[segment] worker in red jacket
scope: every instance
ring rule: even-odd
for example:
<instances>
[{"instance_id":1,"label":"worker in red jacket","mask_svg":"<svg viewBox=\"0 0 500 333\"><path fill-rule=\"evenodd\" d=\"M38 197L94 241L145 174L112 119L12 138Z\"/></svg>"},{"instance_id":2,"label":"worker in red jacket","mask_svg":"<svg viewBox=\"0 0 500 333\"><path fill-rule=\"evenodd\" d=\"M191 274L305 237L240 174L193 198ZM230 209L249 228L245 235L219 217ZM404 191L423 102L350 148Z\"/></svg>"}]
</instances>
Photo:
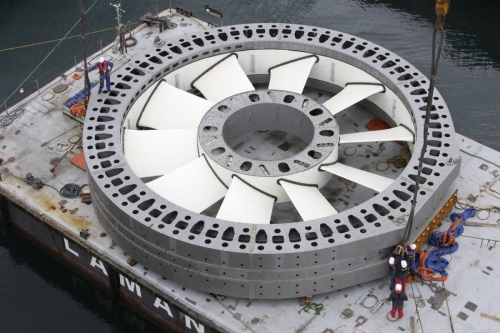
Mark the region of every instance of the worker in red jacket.
<instances>
[{"instance_id":1,"label":"worker in red jacket","mask_svg":"<svg viewBox=\"0 0 500 333\"><path fill-rule=\"evenodd\" d=\"M93 65L89 68L89 72L97 68L99 69L99 76L100 82L99 89L98 93L101 93L104 85L104 80L106 80L106 85L107 91L103 91L106 93L111 90L110 85L110 74L113 67L114 66L112 62L108 61L105 60L104 57L100 57L99 62Z\"/></svg>"},{"instance_id":2,"label":"worker in red jacket","mask_svg":"<svg viewBox=\"0 0 500 333\"><path fill-rule=\"evenodd\" d=\"M404 305L404 301L408 301L408 298L405 292L402 291L402 287L401 284L396 284L395 291L392 292L387 300L388 301L392 301L392 307L391 314L392 318L395 318L396 312L397 310L398 314L398 318L401 319L404 315L403 311Z\"/></svg>"}]
</instances>

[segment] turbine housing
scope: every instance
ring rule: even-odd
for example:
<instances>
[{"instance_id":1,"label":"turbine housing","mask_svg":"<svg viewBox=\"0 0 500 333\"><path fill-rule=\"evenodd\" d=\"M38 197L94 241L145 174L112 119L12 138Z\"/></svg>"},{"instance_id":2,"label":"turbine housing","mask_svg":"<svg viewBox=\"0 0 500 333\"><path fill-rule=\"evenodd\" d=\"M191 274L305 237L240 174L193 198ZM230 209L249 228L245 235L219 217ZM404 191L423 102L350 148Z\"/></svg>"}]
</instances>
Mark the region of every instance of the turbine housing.
<instances>
[{"instance_id":1,"label":"turbine housing","mask_svg":"<svg viewBox=\"0 0 500 333\"><path fill-rule=\"evenodd\" d=\"M277 192L284 183L303 187L293 193L305 216L328 215L293 223L271 224L260 208L274 205L274 198L261 196L249 211L251 223L201 215L204 205L188 201L191 196L198 195L200 191L188 192L192 178L217 176L209 188L214 198L228 198L233 183L249 195L255 195L245 185L264 192L272 192L250 178L263 170L257 165L241 168L245 161L235 154L229 168L226 159L231 149L224 141L224 123L230 119L230 115L217 114L217 120L209 120L211 108L220 106L222 101L240 94L249 100L254 83L269 82L269 91L289 91L303 101L302 92L292 91L305 79L304 85L319 87L356 102L355 94L364 94L380 117L398 128L395 139L412 137L407 143L412 151L420 152L423 144L423 118L429 84L424 75L399 56L366 40L330 29L299 25L266 23L230 26L180 36L135 56L130 63L116 71L109 96L92 96L89 103L84 133L84 150L93 202L99 220L115 242L137 261L163 276L189 287L212 293L252 299L288 298L329 292L388 275L387 264L383 259L402 238L413 192L419 154L413 154L407 166L393 182L384 185L379 194L359 205L337 213L306 199L318 193L313 187L321 183L292 180L297 183L277 182ZM421 184L412 236L418 235L432 213L442 205L447 189L459 173L460 163L449 165L445 161L459 154L450 113L441 95L435 90L428 152L424 156L425 183ZM147 104L154 103L155 89L176 89L171 100L164 104L165 110L184 105L200 110L200 125L194 128L194 138L178 110L165 126L175 123L179 145L168 145L170 153L157 148L155 158L178 175L192 175L188 178L171 177L167 185L158 183L164 177L141 165L150 174L139 175L129 152L142 147L133 146L132 133L156 131L141 131L141 121L146 121ZM329 162L333 162L344 137L335 130L332 139L333 146L320 147L326 164L308 155L310 145L323 130L311 119L314 134L303 156L303 165L292 162L297 159L264 162L269 174L259 174L259 179L286 178L288 174L300 175L309 170L324 176ZM204 165L203 173L183 171L174 163L191 155L198 165ZM204 140L210 133L203 130L211 126L218 128L220 147L203 149ZM229 209L238 203L236 195L222 216L245 219L239 210ZM333 103L318 106L334 115L342 101L339 97ZM195 93L200 90L207 100L194 101L179 91ZM279 163L297 167L297 172L280 171ZM294 75L284 77L283 68L293 69ZM225 148L223 154L212 156L215 148ZM281 199L292 198L291 190L286 190ZM183 143L197 150L184 153ZM259 97L264 98L268 92L257 90ZM305 78L301 74L308 65L310 70ZM251 78L250 85L243 77ZM188 194L180 199L180 192Z\"/></svg>"}]
</instances>

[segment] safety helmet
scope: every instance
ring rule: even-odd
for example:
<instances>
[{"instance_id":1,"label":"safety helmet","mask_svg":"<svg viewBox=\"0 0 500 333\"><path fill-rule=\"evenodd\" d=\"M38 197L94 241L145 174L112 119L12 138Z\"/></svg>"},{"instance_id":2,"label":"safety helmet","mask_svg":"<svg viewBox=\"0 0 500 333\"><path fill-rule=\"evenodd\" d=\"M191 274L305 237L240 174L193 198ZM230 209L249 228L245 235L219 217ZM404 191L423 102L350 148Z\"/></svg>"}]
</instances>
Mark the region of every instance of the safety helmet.
<instances>
[{"instance_id":1,"label":"safety helmet","mask_svg":"<svg viewBox=\"0 0 500 333\"><path fill-rule=\"evenodd\" d=\"M103 63L105 59L103 58L105 57L100 57L99 59L99 63Z\"/></svg>"},{"instance_id":2,"label":"safety helmet","mask_svg":"<svg viewBox=\"0 0 500 333\"><path fill-rule=\"evenodd\" d=\"M395 289L397 291L401 291L402 289L402 285L400 284L396 284Z\"/></svg>"},{"instance_id":3,"label":"safety helmet","mask_svg":"<svg viewBox=\"0 0 500 333\"><path fill-rule=\"evenodd\" d=\"M394 257L390 257L389 260L389 265L394 265L395 260Z\"/></svg>"},{"instance_id":4,"label":"safety helmet","mask_svg":"<svg viewBox=\"0 0 500 333\"><path fill-rule=\"evenodd\" d=\"M410 247L413 251L414 250L416 249L416 245L414 244L410 244L409 248Z\"/></svg>"},{"instance_id":5,"label":"safety helmet","mask_svg":"<svg viewBox=\"0 0 500 333\"><path fill-rule=\"evenodd\" d=\"M404 260L401 261L401 266L403 269L407 268L407 262Z\"/></svg>"}]
</instances>

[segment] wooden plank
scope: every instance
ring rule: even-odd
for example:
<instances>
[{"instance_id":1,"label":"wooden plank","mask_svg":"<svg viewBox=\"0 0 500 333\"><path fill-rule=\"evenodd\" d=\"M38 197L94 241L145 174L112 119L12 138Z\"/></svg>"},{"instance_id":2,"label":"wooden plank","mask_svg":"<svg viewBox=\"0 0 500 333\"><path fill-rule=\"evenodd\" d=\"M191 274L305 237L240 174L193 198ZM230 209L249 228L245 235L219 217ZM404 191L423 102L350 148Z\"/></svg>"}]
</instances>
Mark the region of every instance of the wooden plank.
<instances>
[{"instance_id":1,"label":"wooden plank","mask_svg":"<svg viewBox=\"0 0 500 333\"><path fill-rule=\"evenodd\" d=\"M500 318L499 316L495 316L485 313L481 313L481 317L482 316L489 319L493 320L497 322L500 322Z\"/></svg>"},{"instance_id":2,"label":"wooden plank","mask_svg":"<svg viewBox=\"0 0 500 333\"><path fill-rule=\"evenodd\" d=\"M500 228L500 225L496 224L484 223L478 222L466 221L465 224L466 226L483 227L487 227Z\"/></svg>"}]
</instances>

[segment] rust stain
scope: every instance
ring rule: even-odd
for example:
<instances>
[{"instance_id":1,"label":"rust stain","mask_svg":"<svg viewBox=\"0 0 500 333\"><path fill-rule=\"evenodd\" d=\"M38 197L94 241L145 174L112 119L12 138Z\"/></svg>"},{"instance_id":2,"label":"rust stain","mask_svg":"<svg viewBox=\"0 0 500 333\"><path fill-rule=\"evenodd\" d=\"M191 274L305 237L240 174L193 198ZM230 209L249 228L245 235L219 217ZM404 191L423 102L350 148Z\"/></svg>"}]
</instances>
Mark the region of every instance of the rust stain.
<instances>
[{"instance_id":1,"label":"rust stain","mask_svg":"<svg viewBox=\"0 0 500 333\"><path fill-rule=\"evenodd\" d=\"M499 184L499 179L494 179L496 180L492 181L490 185L484 189L485 188L481 189L480 187L480 192L482 193L486 191L487 190L489 190L489 194L497 198L499 198L500 197L499 194L500 194L499 189L500 189Z\"/></svg>"},{"instance_id":2,"label":"rust stain","mask_svg":"<svg viewBox=\"0 0 500 333\"><path fill-rule=\"evenodd\" d=\"M67 202L66 200L62 200L58 203L60 206L61 211L63 208L64 210L64 206Z\"/></svg>"},{"instance_id":3,"label":"rust stain","mask_svg":"<svg viewBox=\"0 0 500 333\"><path fill-rule=\"evenodd\" d=\"M89 230L93 224L85 218L80 216L74 215L79 209L78 207L68 211L72 214L65 214L61 211L58 211L56 206L50 199L46 198L38 198L41 203L40 207L44 207L45 211L50 212L58 215L57 219L63 221L67 228L75 229L79 231L84 230ZM66 200L62 200L59 204L60 206L63 201L65 205Z\"/></svg>"},{"instance_id":4,"label":"rust stain","mask_svg":"<svg viewBox=\"0 0 500 333\"><path fill-rule=\"evenodd\" d=\"M89 230L91 226L91 223L86 219L82 217L76 216L66 215L66 217L64 220L67 224L75 226L78 230Z\"/></svg>"}]
</instances>

